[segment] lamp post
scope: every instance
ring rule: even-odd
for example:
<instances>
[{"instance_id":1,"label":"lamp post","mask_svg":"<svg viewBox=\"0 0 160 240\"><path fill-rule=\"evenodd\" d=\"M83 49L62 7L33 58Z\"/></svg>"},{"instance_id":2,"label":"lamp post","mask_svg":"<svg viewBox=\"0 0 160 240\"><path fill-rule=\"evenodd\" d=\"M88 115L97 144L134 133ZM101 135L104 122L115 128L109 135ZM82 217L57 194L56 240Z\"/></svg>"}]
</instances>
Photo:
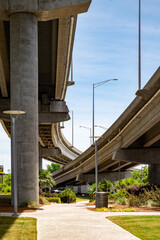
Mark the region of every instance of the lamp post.
<instances>
[{"instance_id":1,"label":"lamp post","mask_svg":"<svg viewBox=\"0 0 160 240\"><path fill-rule=\"evenodd\" d=\"M78 127L84 128L90 130L90 146L92 144L91 135L91 128L89 127L84 126L80 126Z\"/></svg>"},{"instance_id":2,"label":"lamp post","mask_svg":"<svg viewBox=\"0 0 160 240\"><path fill-rule=\"evenodd\" d=\"M92 124L93 144L95 147L95 175L96 191L97 194L98 190L98 153L97 155L98 150L97 145L97 141L94 141L95 138L94 133L94 126L95 128L94 119L94 113L95 115L94 106L94 89L108 82L113 80L114 81L119 80L117 79L109 79L107 80L106 80L99 82L93 84L93 104L92 119Z\"/></svg>"},{"instance_id":3,"label":"lamp post","mask_svg":"<svg viewBox=\"0 0 160 240\"><path fill-rule=\"evenodd\" d=\"M15 217L17 217L18 216L17 211L17 179L17 164L16 147L16 137L15 126L16 120L18 117L18 115L25 114L25 112L24 111L12 110L6 110L8 111L3 111L3 113L10 115L11 119L11 154L12 170L13 190L12 192L14 196L13 195L14 212L12 216Z\"/></svg>"},{"instance_id":4,"label":"lamp post","mask_svg":"<svg viewBox=\"0 0 160 240\"><path fill-rule=\"evenodd\" d=\"M138 47L139 45L138 49L139 47L138 53L139 51L138 56L138 89L141 90L141 0L139 0L139 40Z\"/></svg>"},{"instance_id":5,"label":"lamp post","mask_svg":"<svg viewBox=\"0 0 160 240\"><path fill-rule=\"evenodd\" d=\"M95 127L97 127L101 128L105 130L107 130L107 128L99 125L95 125Z\"/></svg>"}]
</instances>

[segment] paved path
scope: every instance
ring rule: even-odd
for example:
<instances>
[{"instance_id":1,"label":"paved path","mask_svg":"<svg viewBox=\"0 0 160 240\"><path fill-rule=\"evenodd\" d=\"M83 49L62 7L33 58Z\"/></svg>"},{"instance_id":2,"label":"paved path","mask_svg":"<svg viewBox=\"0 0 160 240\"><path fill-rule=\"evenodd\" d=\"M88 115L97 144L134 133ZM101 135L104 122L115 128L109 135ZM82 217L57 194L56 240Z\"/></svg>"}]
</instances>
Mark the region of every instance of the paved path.
<instances>
[{"instance_id":1,"label":"paved path","mask_svg":"<svg viewBox=\"0 0 160 240\"><path fill-rule=\"evenodd\" d=\"M37 223L38 235L38 240L137 240L139 239L123 229L113 223L105 218L106 216L123 215L160 215L160 213L114 213L96 212L87 210L83 202L75 204L53 204L44 206L41 210L37 210L36 212L26 213L21 214L20 216L34 217L38 219ZM1 215L11 215L9 214L0 214Z\"/></svg>"}]
</instances>

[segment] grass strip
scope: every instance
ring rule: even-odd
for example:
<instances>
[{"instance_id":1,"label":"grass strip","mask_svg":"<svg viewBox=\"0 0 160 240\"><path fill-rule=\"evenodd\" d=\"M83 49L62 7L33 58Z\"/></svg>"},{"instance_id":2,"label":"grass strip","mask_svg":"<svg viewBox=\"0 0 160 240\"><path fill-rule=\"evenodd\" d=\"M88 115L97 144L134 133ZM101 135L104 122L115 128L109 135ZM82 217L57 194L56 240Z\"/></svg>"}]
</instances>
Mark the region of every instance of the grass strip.
<instances>
[{"instance_id":1,"label":"grass strip","mask_svg":"<svg viewBox=\"0 0 160 240\"><path fill-rule=\"evenodd\" d=\"M111 217L107 217L107 219L108 219L134 235L139 238L143 240L156 240L160 239L160 216L115 216Z\"/></svg>"},{"instance_id":2,"label":"grass strip","mask_svg":"<svg viewBox=\"0 0 160 240\"><path fill-rule=\"evenodd\" d=\"M0 217L0 239L3 240L37 240L37 219L33 218L23 217L19 218L5 217Z\"/></svg>"},{"instance_id":3,"label":"grass strip","mask_svg":"<svg viewBox=\"0 0 160 240\"><path fill-rule=\"evenodd\" d=\"M79 196L77 197L76 198L76 202L87 201L89 201L90 198L86 196Z\"/></svg>"}]
</instances>

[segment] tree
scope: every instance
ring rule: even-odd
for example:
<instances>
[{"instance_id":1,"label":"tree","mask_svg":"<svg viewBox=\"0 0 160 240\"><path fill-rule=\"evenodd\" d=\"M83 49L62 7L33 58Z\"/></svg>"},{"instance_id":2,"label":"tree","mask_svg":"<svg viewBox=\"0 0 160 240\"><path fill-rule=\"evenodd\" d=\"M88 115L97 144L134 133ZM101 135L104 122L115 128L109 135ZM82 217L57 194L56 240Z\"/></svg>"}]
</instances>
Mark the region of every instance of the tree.
<instances>
[{"instance_id":1,"label":"tree","mask_svg":"<svg viewBox=\"0 0 160 240\"><path fill-rule=\"evenodd\" d=\"M56 163L51 163L51 165L47 165L47 170L51 173L55 172L56 171L61 168L61 165Z\"/></svg>"},{"instance_id":2,"label":"tree","mask_svg":"<svg viewBox=\"0 0 160 240\"><path fill-rule=\"evenodd\" d=\"M47 170L40 169L39 174L39 184L41 188L42 186L46 185L50 187L56 186L55 185L55 183L51 176L49 174L51 173Z\"/></svg>"}]
</instances>

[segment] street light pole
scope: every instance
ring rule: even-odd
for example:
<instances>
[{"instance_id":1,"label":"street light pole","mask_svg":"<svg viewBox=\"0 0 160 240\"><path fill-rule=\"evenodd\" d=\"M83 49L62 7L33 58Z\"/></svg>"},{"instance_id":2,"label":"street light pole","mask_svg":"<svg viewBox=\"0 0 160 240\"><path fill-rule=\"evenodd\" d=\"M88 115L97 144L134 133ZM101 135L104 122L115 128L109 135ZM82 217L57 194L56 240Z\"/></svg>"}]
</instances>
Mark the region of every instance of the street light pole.
<instances>
[{"instance_id":1,"label":"street light pole","mask_svg":"<svg viewBox=\"0 0 160 240\"><path fill-rule=\"evenodd\" d=\"M93 84L93 108L92 121L92 133L93 143L94 145L94 94L95 84Z\"/></svg>"},{"instance_id":2,"label":"street light pole","mask_svg":"<svg viewBox=\"0 0 160 240\"><path fill-rule=\"evenodd\" d=\"M138 64L139 62L138 67L138 87L140 91L141 89L141 0L139 0L139 45L138 43L139 47L139 53L138 56L139 54Z\"/></svg>"},{"instance_id":3,"label":"street light pole","mask_svg":"<svg viewBox=\"0 0 160 240\"><path fill-rule=\"evenodd\" d=\"M24 111L10 110L6 111L5 111L2 113L9 114L11 118L11 152L12 170L13 189L12 194L13 192L13 198L14 210L13 217L17 217L18 216L17 211L18 213L17 208L18 203L17 198L17 165L16 142L16 120L18 117L18 115L26 113Z\"/></svg>"},{"instance_id":4,"label":"street light pole","mask_svg":"<svg viewBox=\"0 0 160 240\"><path fill-rule=\"evenodd\" d=\"M107 130L107 128L99 125L95 125L95 127L97 127L101 128L105 130Z\"/></svg>"},{"instance_id":5,"label":"street light pole","mask_svg":"<svg viewBox=\"0 0 160 240\"><path fill-rule=\"evenodd\" d=\"M90 130L90 146L92 143L92 139L91 141L92 135L91 137L92 132L91 134L91 128L89 127L84 126L80 126L78 127L84 128Z\"/></svg>"},{"instance_id":6,"label":"street light pole","mask_svg":"<svg viewBox=\"0 0 160 240\"><path fill-rule=\"evenodd\" d=\"M11 155L13 171L13 189L14 193L13 196L14 208L14 212L13 217L17 217L17 204L18 206L17 201L17 166L16 149L16 138L15 129L16 117L18 116L14 115L10 115L11 117Z\"/></svg>"},{"instance_id":7,"label":"street light pole","mask_svg":"<svg viewBox=\"0 0 160 240\"><path fill-rule=\"evenodd\" d=\"M106 80L96 83L93 84L93 102L92 117L92 131L93 143L94 145L94 138L95 138L94 134L94 130L95 124L94 126L94 121L95 117L94 119L95 111L95 105L94 107L95 103L94 100L95 102L94 98L95 92L94 94L94 89L108 82L113 80L114 81L119 80L117 79L109 79L107 80Z\"/></svg>"},{"instance_id":8,"label":"street light pole","mask_svg":"<svg viewBox=\"0 0 160 240\"><path fill-rule=\"evenodd\" d=\"M110 81L115 80L119 80L117 79L109 79L107 80L106 80L96 83L93 84L93 103L92 118L92 124L93 144L95 147L95 177L96 191L97 194L98 190L98 156L97 151L98 153L97 141L94 141L95 138L94 133L94 126L95 128L94 121L95 109L93 108L95 108L94 104L95 106L94 95L95 95L94 90L95 88L100 86Z\"/></svg>"}]
</instances>

